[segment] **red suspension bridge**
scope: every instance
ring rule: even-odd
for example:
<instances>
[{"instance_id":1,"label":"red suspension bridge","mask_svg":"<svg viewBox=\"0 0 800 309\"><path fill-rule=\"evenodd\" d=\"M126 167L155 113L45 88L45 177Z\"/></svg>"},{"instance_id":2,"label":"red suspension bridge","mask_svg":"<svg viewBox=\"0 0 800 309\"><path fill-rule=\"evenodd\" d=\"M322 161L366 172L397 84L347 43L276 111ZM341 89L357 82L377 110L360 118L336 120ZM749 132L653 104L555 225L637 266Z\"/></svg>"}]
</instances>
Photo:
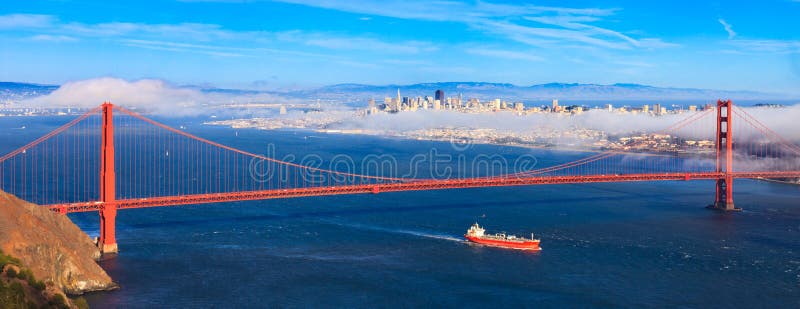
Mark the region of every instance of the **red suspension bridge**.
<instances>
[{"instance_id":1,"label":"red suspension bridge","mask_svg":"<svg viewBox=\"0 0 800 309\"><path fill-rule=\"evenodd\" d=\"M0 189L60 213L98 211L100 215L100 234L98 245L104 253L116 252L115 221L117 211L124 209L281 198L406 191L508 186L610 182L711 180L716 182L715 199L710 207L727 211L736 210L733 200L733 180L737 178L800 178L800 148L769 128L744 109L734 106L731 101L718 101L716 107L696 112L657 133L672 138L680 137L679 142L692 146L705 139L713 141L713 148L698 148L681 153L677 148L668 155L642 153L651 146L652 140L636 139L624 146L628 151L613 150L602 152L574 161L547 167L490 175L464 175L443 179L398 177L380 172L326 169L291 162L234 148L167 126L128 109L106 103L16 150L0 157Z\"/></svg>"}]
</instances>

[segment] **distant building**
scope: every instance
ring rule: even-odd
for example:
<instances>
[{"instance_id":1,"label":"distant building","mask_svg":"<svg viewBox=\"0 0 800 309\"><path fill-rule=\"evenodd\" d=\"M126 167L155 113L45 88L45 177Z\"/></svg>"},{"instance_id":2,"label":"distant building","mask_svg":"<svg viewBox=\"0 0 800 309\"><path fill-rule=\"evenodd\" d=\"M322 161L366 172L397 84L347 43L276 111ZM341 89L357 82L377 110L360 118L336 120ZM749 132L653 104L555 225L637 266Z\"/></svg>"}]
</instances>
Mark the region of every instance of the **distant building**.
<instances>
[{"instance_id":1,"label":"distant building","mask_svg":"<svg viewBox=\"0 0 800 309\"><path fill-rule=\"evenodd\" d=\"M435 93L434 99L437 100L439 100L441 102L445 102L445 95L443 91L444 90L436 90Z\"/></svg>"},{"instance_id":2,"label":"distant building","mask_svg":"<svg viewBox=\"0 0 800 309\"><path fill-rule=\"evenodd\" d=\"M656 115L660 115L662 109L660 104L654 104L653 107L653 111Z\"/></svg>"},{"instance_id":3,"label":"distant building","mask_svg":"<svg viewBox=\"0 0 800 309\"><path fill-rule=\"evenodd\" d=\"M376 102L375 102L374 98L371 98L368 102L368 109L370 109L370 110L376 106Z\"/></svg>"},{"instance_id":4,"label":"distant building","mask_svg":"<svg viewBox=\"0 0 800 309\"><path fill-rule=\"evenodd\" d=\"M441 101L437 99L433 101L433 108L434 110L438 110L441 109Z\"/></svg>"},{"instance_id":5,"label":"distant building","mask_svg":"<svg viewBox=\"0 0 800 309\"><path fill-rule=\"evenodd\" d=\"M552 102L552 111L555 112L560 112L561 110L559 106L559 104L558 99L553 99Z\"/></svg>"},{"instance_id":6,"label":"distant building","mask_svg":"<svg viewBox=\"0 0 800 309\"><path fill-rule=\"evenodd\" d=\"M521 102L515 102L514 105L514 110L518 111L520 112L524 110L524 104Z\"/></svg>"},{"instance_id":7,"label":"distant building","mask_svg":"<svg viewBox=\"0 0 800 309\"><path fill-rule=\"evenodd\" d=\"M649 110L650 106L648 105L643 105L642 108L642 112L646 114L647 113L649 113Z\"/></svg>"},{"instance_id":8,"label":"distant building","mask_svg":"<svg viewBox=\"0 0 800 309\"><path fill-rule=\"evenodd\" d=\"M283 105L281 105L279 110L279 114L281 115L285 115L287 114L287 110L285 106Z\"/></svg>"},{"instance_id":9,"label":"distant building","mask_svg":"<svg viewBox=\"0 0 800 309\"><path fill-rule=\"evenodd\" d=\"M607 104L606 103L605 108L608 112L613 112L613 105L611 104Z\"/></svg>"},{"instance_id":10,"label":"distant building","mask_svg":"<svg viewBox=\"0 0 800 309\"><path fill-rule=\"evenodd\" d=\"M501 107L501 100L499 99L494 99L491 104L492 104L491 108L495 110L499 110Z\"/></svg>"}]
</instances>

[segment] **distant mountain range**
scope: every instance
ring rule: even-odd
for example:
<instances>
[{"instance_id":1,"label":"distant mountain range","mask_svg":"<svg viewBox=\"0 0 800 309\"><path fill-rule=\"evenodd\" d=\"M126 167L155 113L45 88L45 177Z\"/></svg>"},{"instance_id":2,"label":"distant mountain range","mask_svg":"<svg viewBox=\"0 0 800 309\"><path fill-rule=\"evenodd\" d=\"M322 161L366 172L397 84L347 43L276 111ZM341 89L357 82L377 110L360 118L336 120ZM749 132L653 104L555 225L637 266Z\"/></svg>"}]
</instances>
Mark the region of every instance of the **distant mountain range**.
<instances>
[{"instance_id":1,"label":"distant mountain range","mask_svg":"<svg viewBox=\"0 0 800 309\"><path fill-rule=\"evenodd\" d=\"M481 99L502 98L511 100L530 101L544 101L553 99L594 101L619 100L709 100L719 98L730 98L739 100L792 99L786 95L751 91L731 91L685 88L665 88L635 84L615 84L609 85L566 83L552 83L529 86L520 86L504 83L468 82L442 82L440 83L426 83L407 85L390 85L378 86L358 84L340 84L308 90L296 91L290 94L313 98L346 100L348 98L360 97L362 99L372 97L379 101L386 97L395 97L399 88L402 96L432 96L437 89L443 90L446 96L456 96L461 93L466 99L475 97Z\"/></svg>"},{"instance_id":2,"label":"distant mountain range","mask_svg":"<svg viewBox=\"0 0 800 309\"><path fill-rule=\"evenodd\" d=\"M446 96L456 96L460 94L467 98L478 98L483 100L497 98L516 101L546 101L554 99L569 101L674 100L714 100L718 98L730 98L736 100L781 100L798 99L789 95L750 91L732 91L686 88L666 88L635 84L615 84L609 85L566 83L552 83L528 86L521 86L505 83L471 82L441 82L404 85L337 84L313 89L285 91L263 91L185 86L209 93L216 93L238 95L265 93L296 99L308 99L349 103L364 102L370 98L380 102L385 97L396 97L398 88L403 96L415 97L420 96L433 96L435 91L440 89L444 91ZM17 101L37 96L48 94L59 87L55 85L48 85L8 82L0 82L0 101Z\"/></svg>"},{"instance_id":3,"label":"distant mountain range","mask_svg":"<svg viewBox=\"0 0 800 309\"><path fill-rule=\"evenodd\" d=\"M49 94L60 86L54 85L45 85L25 83L7 82L0 82L0 104L4 101L18 101L34 97Z\"/></svg>"}]
</instances>

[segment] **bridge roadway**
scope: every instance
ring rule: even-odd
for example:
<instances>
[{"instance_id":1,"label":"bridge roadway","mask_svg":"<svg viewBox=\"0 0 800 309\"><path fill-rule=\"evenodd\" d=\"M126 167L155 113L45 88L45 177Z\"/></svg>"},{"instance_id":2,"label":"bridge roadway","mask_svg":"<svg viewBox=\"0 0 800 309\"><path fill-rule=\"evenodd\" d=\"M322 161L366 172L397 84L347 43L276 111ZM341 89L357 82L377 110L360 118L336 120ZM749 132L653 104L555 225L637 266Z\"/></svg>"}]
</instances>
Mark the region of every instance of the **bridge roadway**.
<instances>
[{"instance_id":1,"label":"bridge roadway","mask_svg":"<svg viewBox=\"0 0 800 309\"><path fill-rule=\"evenodd\" d=\"M388 192L432 190L468 188L536 185L619 182L666 181L713 180L725 178L725 173L711 172L705 173L675 173L598 175L509 177L505 178L491 177L439 180L425 179L394 183L299 188L217 193L126 199L116 200L117 209L123 209L174 206L197 204L254 200L353 194L374 194ZM97 211L103 209L104 203L96 201L76 203L44 205L53 211L63 213ZM779 172L735 172L731 175L735 178L749 178L753 179L776 178L800 178L800 171L781 171Z\"/></svg>"}]
</instances>

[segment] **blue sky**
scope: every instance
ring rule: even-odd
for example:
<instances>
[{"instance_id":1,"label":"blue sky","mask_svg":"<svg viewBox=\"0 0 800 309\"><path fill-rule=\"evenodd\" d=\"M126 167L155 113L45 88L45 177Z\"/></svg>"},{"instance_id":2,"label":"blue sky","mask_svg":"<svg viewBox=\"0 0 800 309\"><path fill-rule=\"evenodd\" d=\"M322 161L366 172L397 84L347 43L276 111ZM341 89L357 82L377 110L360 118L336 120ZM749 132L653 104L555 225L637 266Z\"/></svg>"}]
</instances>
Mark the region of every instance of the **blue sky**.
<instances>
[{"instance_id":1,"label":"blue sky","mask_svg":"<svg viewBox=\"0 0 800 309\"><path fill-rule=\"evenodd\" d=\"M346 82L377 84L449 81L490 81L526 85L553 82L608 83L638 83L660 86L767 91L800 94L800 1L785 0L743 1L544 1L358 1L340 0L234 1L5 1L0 9L0 80L55 83L106 76L129 79L156 78L176 83L251 88L305 87Z\"/></svg>"}]
</instances>

